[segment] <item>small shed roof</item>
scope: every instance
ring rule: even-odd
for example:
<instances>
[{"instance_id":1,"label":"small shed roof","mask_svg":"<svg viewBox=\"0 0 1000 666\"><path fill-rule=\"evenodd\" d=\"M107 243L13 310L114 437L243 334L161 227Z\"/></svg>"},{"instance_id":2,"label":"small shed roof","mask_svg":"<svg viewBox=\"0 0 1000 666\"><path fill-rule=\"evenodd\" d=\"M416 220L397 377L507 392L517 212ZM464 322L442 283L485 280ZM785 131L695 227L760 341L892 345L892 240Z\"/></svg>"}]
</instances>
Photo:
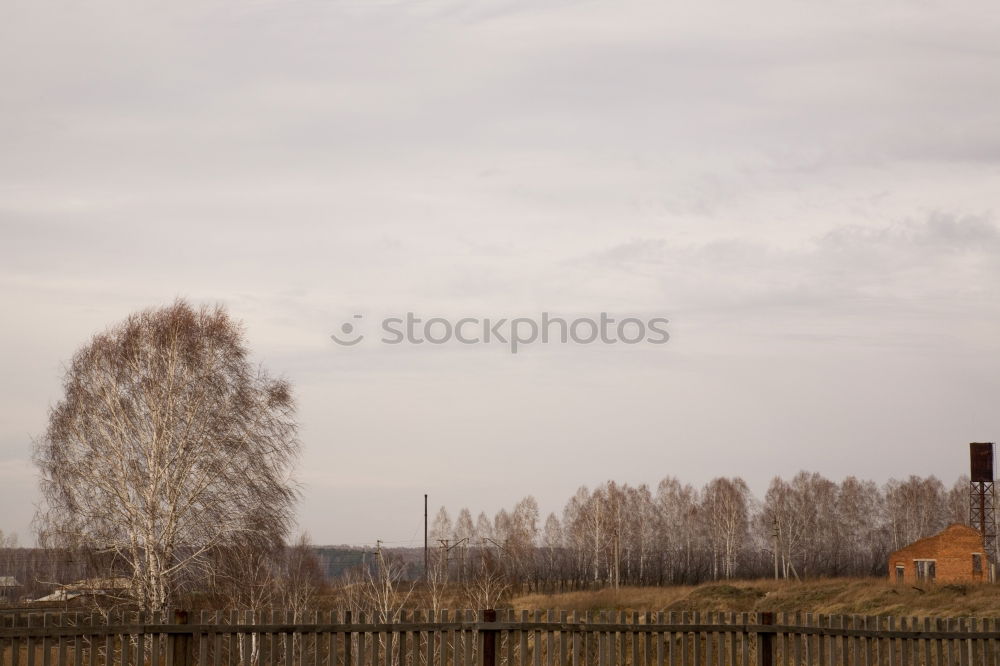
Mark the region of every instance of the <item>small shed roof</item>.
<instances>
[{"instance_id":1,"label":"small shed roof","mask_svg":"<svg viewBox=\"0 0 1000 666\"><path fill-rule=\"evenodd\" d=\"M939 543L958 536L982 539L981 533L977 530L967 525L959 523L954 523L942 531L934 535L917 540L890 554L890 558L903 551L924 547L933 548Z\"/></svg>"}]
</instances>

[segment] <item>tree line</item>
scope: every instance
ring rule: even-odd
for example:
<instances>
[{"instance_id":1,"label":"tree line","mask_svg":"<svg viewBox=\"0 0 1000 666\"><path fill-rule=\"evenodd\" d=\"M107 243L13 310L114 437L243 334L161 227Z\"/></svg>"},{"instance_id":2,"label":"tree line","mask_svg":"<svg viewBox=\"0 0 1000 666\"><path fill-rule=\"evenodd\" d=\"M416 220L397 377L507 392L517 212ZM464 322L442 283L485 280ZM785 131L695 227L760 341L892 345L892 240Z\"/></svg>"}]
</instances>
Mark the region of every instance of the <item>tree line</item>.
<instances>
[{"instance_id":1,"label":"tree line","mask_svg":"<svg viewBox=\"0 0 1000 666\"><path fill-rule=\"evenodd\" d=\"M790 480L774 477L763 498L754 497L744 479L719 477L699 488L668 476L653 488L608 481L592 489L582 486L566 503L560 515L541 516L537 501L530 495L492 517L463 508L453 515L442 506L430 526L430 576L460 582L481 577L485 553L508 585L527 590L551 591L603 586L689 584L722 579L772 577L885 576L888 553L955 523L969 523L969 479L963 475L950 488L934 476L892 480L882 485L849 476L838 484L818 474L802 471Z\"/></svg>"}]
</instances>

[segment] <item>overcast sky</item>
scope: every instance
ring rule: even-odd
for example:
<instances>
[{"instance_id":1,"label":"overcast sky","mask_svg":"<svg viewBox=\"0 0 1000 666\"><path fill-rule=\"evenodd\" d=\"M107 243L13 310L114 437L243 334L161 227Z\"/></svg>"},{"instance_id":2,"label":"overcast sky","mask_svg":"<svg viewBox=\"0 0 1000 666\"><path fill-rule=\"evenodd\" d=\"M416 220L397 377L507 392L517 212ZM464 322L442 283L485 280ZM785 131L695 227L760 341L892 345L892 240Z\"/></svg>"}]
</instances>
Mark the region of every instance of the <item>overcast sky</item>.
<instances>
[{"instance_id":1,"label":"overcast sky","mask_svg":"<svg viewBox=\"0 0 1000 666\"><path fill-rule=\"evenodd\" d=\"M1000 13L993 2L517 0L324 0L55 2L51 0L1 0L0 22L0 528L28 542L37 482L29 451L59 395L63 365L90 336L138 309L186 297L198 303L222 302L244 323L257 360L296 386L302 439L300 527L321 544L420 541L423 501L492 512L531 492L547 511L557 511L578 486L607 480L653 484L668 474L699 485L716 476L742 475L759 495L773 476L814 469L834 479L937 474L950 484L968 467L967 442L1000 439ZM641 315L667 317L671 339L666 345L534 345L513 356L497 346L338 346L328 338L344 322L408 311L429 316Z\"/></svg>"}]
</instances>

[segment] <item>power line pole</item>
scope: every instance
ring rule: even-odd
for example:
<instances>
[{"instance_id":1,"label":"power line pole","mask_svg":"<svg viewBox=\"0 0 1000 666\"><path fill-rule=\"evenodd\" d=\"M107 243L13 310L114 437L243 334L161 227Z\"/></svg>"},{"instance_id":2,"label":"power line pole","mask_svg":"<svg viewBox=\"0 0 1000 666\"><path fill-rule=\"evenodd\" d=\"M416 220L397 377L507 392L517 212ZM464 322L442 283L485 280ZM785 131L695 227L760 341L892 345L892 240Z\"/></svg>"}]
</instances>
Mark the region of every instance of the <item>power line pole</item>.
<instances>
[{"instance_id":1,"label":"power line pole","mask_svg":"<svg viewBox=\"0 0 1000 666\"><path fill-rule=\"evenodd\" d=\"M428 560L429 556L428 547L428 496L425 492L424 497L424 580L427 581L428 575Z\"/></svg>"},{"instance_id":2,"label":"power line pole","mask_svg":"<svg viewBox=\"0 0 1000 666\"><path fill-rule=\"evenodd\" d=\"M442 557L444 564L444 570L446 573L450 571L449 566L449 553L451 549L449 546L449 539L438 539L441 549Z\"/></svg>"},{"instance_id":3,"label":"power line pole","mask_svg":"<svg viewBox=\"0 0 1000 666\"><path fill-rule=\"evenodd\" d=\"M779 532L777 519L776 516L773 520L773 539L774 547L773 545L774 555L774 576L776 580L779 578Z\"/></svg>"},{"instance_id":4,"label":"power line pole","mask_svg":"<svg viewBox=\"0 0 1000 666\"><path fill-rule=\"evenodd\" d=\"M451 550L468 541L469 537L465 537L452 544L449 539L438 539L441 549L444 565L444 569L446 576L449 571L449 554Z\"/></svg>"}]
</instances>

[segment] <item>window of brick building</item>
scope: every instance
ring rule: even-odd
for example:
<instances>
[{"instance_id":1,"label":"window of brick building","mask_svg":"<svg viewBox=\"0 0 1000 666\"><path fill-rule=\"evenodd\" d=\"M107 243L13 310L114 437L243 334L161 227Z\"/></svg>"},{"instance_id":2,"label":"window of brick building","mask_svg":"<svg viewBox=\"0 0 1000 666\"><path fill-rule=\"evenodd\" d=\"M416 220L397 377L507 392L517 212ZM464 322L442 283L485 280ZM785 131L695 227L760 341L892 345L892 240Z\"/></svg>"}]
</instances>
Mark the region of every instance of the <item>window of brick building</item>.
<instances>
[{"instance_id":1,"label":"window of brick building","mask_svg":"<svg viewBox=\"0 0 1000 666\"><path fill-rule=\"evenodd\" d=\"M972 556L972 565L973 573L980 576L983 572L983 563L982 554L974 553Z\"/></svg>"},{"instance_id":2,"label":"window of brick building","mask_svg":"<svg viewBox=\"0 0 1000 666\"><path fill-rule=\"evenodd\" d=\"M931 582L935 580L936 574L936 560L915 560L916 568L917 580Z\"/></svg>"},{"instance_id":3,"label":"window of brick building","mask_svg":"<svg viewBox=\"0 0 1000 666\"><path fill-rule=\"evenodd\" d=\"M904 574L905 572L904 565L896 565L895 569L896 579L896 583L904 583Z\"/></svg>"}]
</instances>

